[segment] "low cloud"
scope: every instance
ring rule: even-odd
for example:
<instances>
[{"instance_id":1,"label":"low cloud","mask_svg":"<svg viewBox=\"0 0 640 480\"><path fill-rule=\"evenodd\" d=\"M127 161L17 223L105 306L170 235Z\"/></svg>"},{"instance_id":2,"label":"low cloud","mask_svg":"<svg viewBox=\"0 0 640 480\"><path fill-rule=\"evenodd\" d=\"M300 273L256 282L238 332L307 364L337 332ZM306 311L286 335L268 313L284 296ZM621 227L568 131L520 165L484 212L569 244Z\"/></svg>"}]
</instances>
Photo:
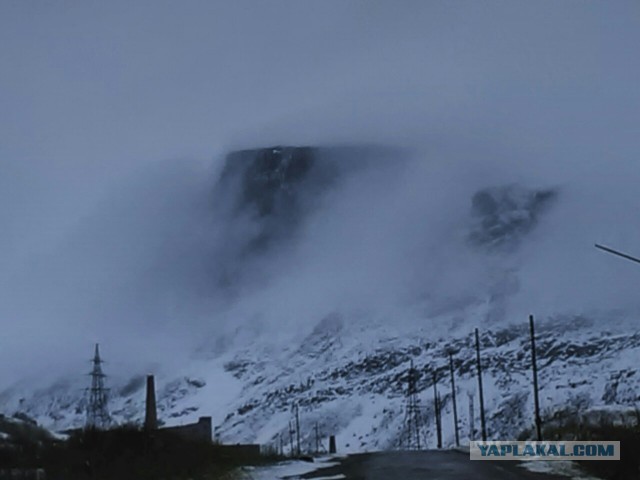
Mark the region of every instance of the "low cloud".
<instances>
[{"instance_id":1,"label":"low cloud","mask_svg":"<svg viewBox=\"0 0 640 480\"><path fill-rule=\"evenodd\" d=\"M0 386L31 375L83 371L93 343L100 341L115 370L140 372L152 364L173 365L186 361L196 347L239 329L275 339L283 332L311 331L327 315L379 316L406 322L431 322L444 330L455 315L476 323L471 307L486 301L491 322L513 321L535 311L544 314L619 309L632 318L638 310L636 267L592 249L596 241L639 255L637 173L640 68L636 60L638 10L635 2L562 4L555 2L511 6L499 3L351 2L284 2L223 4L207 2L57 6L1 5L0 52L4 59L0 100L7 115L0 120L0 322ZM382 145L398 153L344 172L317 191L307 190L293 229L280 230L249 213L232 214L224 199L238 198L237 184L220 198L227 152L280 145L321 147ZM488 188L505 189L515 185L527 192L558 191L555 200L533 214L510 251L491 252L469 246L469 235L477 226L472 199ZM247 247L267 227L273 243L248 255ZM360 164L364 158L341 158L340 165Z\"/></svg>"}]
</instances>

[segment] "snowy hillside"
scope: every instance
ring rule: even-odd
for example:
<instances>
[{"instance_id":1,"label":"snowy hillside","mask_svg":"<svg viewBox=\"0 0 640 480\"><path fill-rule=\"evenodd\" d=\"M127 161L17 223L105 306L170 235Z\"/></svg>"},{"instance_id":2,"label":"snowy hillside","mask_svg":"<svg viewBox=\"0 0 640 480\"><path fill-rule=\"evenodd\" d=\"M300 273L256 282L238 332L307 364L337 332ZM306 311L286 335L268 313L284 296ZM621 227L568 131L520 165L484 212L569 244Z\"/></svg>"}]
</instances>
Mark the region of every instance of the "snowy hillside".
<instances>
[{"instance_id":1,"label":"snowy hillside","mask_svg":"<svg viewBox=\"0 0 640 480\"><path fill-rule=\"evenodd\" d=\"M446 445L454 441L447 351L453 351L462 437L468 437L468 395L477 392L474 345L471 335L453 337L447 340L433 338L427 329L418 329L410 334L375 338L365 324L355 329L333 323L328 331L319 329L296 348L282 354L280 368L260 360L263 355L251 361L250 351L245 352L226 367L246 383L236 410L228 414L221 426L222 437L269 442L275 432L284 434L293 401L300 404L305 442L313 443L313 424L318 421L324 433L335 432L342 447L354 451L395 447L402 443L405 400L408 370L411 360L421 374L418 383L421 401L426 408L427 445L435 446L435 431L433 411L432 372L437 371L439 392L445 404L443 421ZM600 405L632 407L640 401L640 380L637 369L637 359L640 354L640 332L606 336L586 319L564 320L560 323L548 320L539 330L539 357L542 406L548 419L557 410L572 409L581 412ZM524 321L523 325L485 332L481 338L489 435L498 438L513 438L531 426L533 405L528 332ZM479 421L476 417L475 426L479 430Z\"/></svg>"},{"instance_id":2,"label":"snowy hillside","mask_svg":"<svg viewBox=\"0 0 640 480\"><path fill-rule=\"evenodd\" d=\"M108 276L91 293L100 298L101 314L150 315L162 310L163 317L177 317L180 335L193 331L189 363L172 364L172 343L166 340L156 365L159 417L167 425L190 422L201 416L213 416L217 437L224 442L258 442L271 445L288 444L294 404L299 406L303 446L314 446L316 424L321 436L337 435L340 450L357 451L395 448L402 440L408 369L412 361L420 373L418 388L424 415L426 445L435 446L432 375L435 370L442 399L445 444L453 443L452 408L447 355L453 353L462 439L469 437L469 397L474 394L476 431L480 429L473 330L480 328L488 430L493 438L512 438L531 427L533 407L527 315L537 314L541 397L544 421L560 410L633 409L640 403L640 330L634 303L618 304L630 287L608 287L614 277L604 254L576 247L585 229L573 208L581 202L555 185L530 185L436 168L397 148L367 147L276 147L231 153L195 215L180 213L194 203L161 200L179 220L164 243L166 230L153 230L154 242L163 245L157 256L146 253L143 242L136 244L146 260L126 277L140 287L137 291L118 283L126 295L117 309L112 311ZM52 384L21 382L0 392L0 413L26 415L55 431L84 425L87 379L75 370ZM116 423L142 421L145 370L136 366L108 377L110 413ZM137 224L126 208L118 208L115 217L94 218L70 244L89 243L95 225ZM555 255L555 240L561 239L569 262ZM60 256L53 263L62 269L73 257ZM139 309L139 296L154 306L150 311ZM101 257L111 245L92 245ZM456 189L443 188L454 178ZM601 277L587 269L597 265ZM590 282L578 282L589 271ZM137 212L147 220L143 204ZM81 278L92 274L88 267Z\"/></svg>"},{"instance_id":3,"label":"snowy hillside","mask_svg":"<svg viewBox=\"0 0 640 480\"><path fill-rule=\"evenodd\" d=\"M462 439L469 438L469 394L475 395L475 428L480 429L473 339L471 334L454 336L447 339L434 338L426 327L395 335L367 324L348 324L336 316L324 319L304 341L276 351L272 345L254 345L230 355L194 362L193 368L174 378L164 378L158 387L159 416L167 425L191 421L202 415L213 415L218 437L225 442L254 442L279 444L278 434L289 443L289 422L294 420L292 406L297 403L300 407L302 444L314 450L316 421L321 435L336 434L341 451L373 450L398 447L403 437L403 424L408 368L412 360L421 374L418 384L420 398L425 410L425 443L435 447L435 434L431 375L435 368L438 376L438 389L444 403L443 422L445 444L453 444L453 426L447 351L454 351L458 406ZM640 403L640 375L637 364L640 353L640 332L605 332L591 319L578 318L541 321L538 338L541 396L544 420L550 420L554 412L567 409L582 412L604 406L618 410L631 410ZM512 438L531 426L533 408L528 330L524 320L521 325L486 331L481 335L486 407L489 435L496 438ZM58 385L19 401L15 393L6 392L1 400L3 412L24 412L46 427L57 430L80 425L84 422L82 395L78 388ZM114 420L121 422L140 421L144 411L144 383L142 376L120 386L113 385L110 407Z\"/></svg>"}]
</instances>

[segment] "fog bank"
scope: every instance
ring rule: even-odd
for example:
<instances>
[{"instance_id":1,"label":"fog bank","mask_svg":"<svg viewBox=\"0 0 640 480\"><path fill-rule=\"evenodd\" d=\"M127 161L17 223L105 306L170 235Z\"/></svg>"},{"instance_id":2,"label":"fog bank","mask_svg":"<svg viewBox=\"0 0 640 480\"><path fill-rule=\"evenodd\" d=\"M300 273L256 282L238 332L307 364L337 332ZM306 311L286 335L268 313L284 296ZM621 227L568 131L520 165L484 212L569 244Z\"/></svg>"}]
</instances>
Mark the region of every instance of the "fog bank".
<instances>
[{"instance_id":1,"label":"fog bank","mask_svg":"<svg viewBox=\"0 0 640 480\"><path fill-rule=\"evenodd\" d=\"M640 8L636 2L542 2L515 4L480 2L204 2L168 2L61 3L49 5L5 3L0 7L0 69L0 323L0 387L32 375L84 372L94 342L100 341L114 371L140 370L156 364L176 366L207 339L240 326L276 340L281 331L303 332L332 312L409 322L433 322L435 332L445 332L453 318L502 322L536 311L543 315L619 310L634 319L639 306L634 286L640 272L634 265L593 250L595 241L640 255L637 184L640 68L635 47L640 39ZM367 162L368 154L340 159L339 164L357 164L317 191L300 188L303 208L294 230L287 230L267 249L248 256L239 248L265 224L250 211L237 216L219 195L227 152L279 145L320 147L377 145L399 152L380 161ZM492 249L470 243L469 237L482 219L474 216L473 197L484 188L516 186L508 215L529 215L527 196L551 189L556 195L510 249ZM232 203L240 194L237 186L224 193ZM233 280L220 280L222 271L233 271Z\"/></svg>"}]
</instances>

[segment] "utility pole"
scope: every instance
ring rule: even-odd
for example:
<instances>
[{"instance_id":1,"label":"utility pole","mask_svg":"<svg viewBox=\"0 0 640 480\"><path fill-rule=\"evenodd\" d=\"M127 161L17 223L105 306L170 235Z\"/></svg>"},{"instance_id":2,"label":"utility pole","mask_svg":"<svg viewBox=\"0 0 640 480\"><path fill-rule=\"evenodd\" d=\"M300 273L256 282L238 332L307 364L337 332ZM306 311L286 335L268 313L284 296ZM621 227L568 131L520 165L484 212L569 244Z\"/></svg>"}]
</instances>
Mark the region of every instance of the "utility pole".
<instances>
[{"instance_id":1,"label":"utility pole","mask_svg":"<svg viewBox=\"0 0 640 480\"><path fill-rule=\"evenodd\" d=\"M318 454L320 449L320 442L319 431L318 422L316 422L315 425L315 453Z\"/></svg>"},{"instance_id":2,"label":"utility pole","mask_svg":"<svg viewBox=\"0 0 640 480\"><path fill-rule=\"evenodd\" d=\"M452 399L453 411L454 427L456 447L460 445L459 439L458 420L457 410L456 393L454 371L453 357L451 352L449 352L449 359L450 369L451 383Z\"/></svg>"},{"instance_id":3,"label":"utility pole","mask_svg":"<svg viewBox=\"0 0 640 480\"><path fill-rule=\"evenodd\" d=\"M86 425L87 428L93 428L102 429L106 428L110 425L111 421L107 406L108 392L104 385L104 378L107 376L103 373L102 366L102 362L99 350L99 344L95 344L93 363L93 368L90 374L91 378L91 386L88 390L89 394L89 400L87 412Z\"/></svg>"},{"instance_id":4,"label":"utility pole","mask_svg":"<svg viewBox=\"0 0 640 480\"><path fill-rule=\"evenodd\" d=\"M440 398L437 391L437 378L435 368L433 371L433 378L434 400L434 406L436 426L437 440L437 448L440 449L442 448L442 428L441 421L440 402Z\"/></svg>"},{"instance_id":5,"label":"utility pole","mask_svg":"<svg viewBox=\"0 0 640 480\"><path fill-rule=\"evenodd\" d=\"M481 361L480 356L480 346L478 328L475 328L476 357L477 362L478 380L479 393L480 409L481 429L482 433L482 440L486 441L487 439L485 417L483 392L482 375Z\"/></svg>"},{"instance_id":6,"label":"utility pole","mask_svg":"<svg viewBox=\"0 0 640 480\"><path fill-rule=\"evenodd\" d=\"M469 439L470 441L474 440L475 436L475 426L474 403L474 397L472 392L468 392L469 414Z\"/></svg>"},{"instance_id":7,"label":"utility pole","mask_svg":"<svg viewBox=\"0 0 640 480\"><path fill-rule=\"evenodd\" d=\"M289 421L289 430L290 450L290 456L293 457L294 453L293 433L294 433L291 421Z\"/></svg>"},{"instance_id":8,"label":"utility pole","mask_svg":"<svg viewBox=\"0 0 640 480\"><path fill-rule=\"evenodd\" d=\"M443 448L443 444L442 437L443 433L442 424L442 402L441 397L439 391L438 394L437 398L438 412L437 426L438 442L438 447L439 449Z\"/></svg>"},{"instance_id":9,"label":"utility pole","mask_svg":"<svg viewBox=\"0 0 640 480\"><path fill-rule=\"evenodd\" d=\"M531 342L533 381L534 394L535 410L535 421L537 437L537 441L542 441L541 423L539 399L538 382L535 339L534 322L534 316L530 314L529 318Z\"/></svg>"},{"instance_id":10,"label":"utility pole","mask_svg":"<svg viewBox=\"0 0 640 480\"><path fill-rule=\"evenodd\" d=\"M299 411L299 407L297 403L295 405L295 410L296 432L297 454L299 457L301 453L300 442L300 430Z\"/></svg>"}]
</instances>

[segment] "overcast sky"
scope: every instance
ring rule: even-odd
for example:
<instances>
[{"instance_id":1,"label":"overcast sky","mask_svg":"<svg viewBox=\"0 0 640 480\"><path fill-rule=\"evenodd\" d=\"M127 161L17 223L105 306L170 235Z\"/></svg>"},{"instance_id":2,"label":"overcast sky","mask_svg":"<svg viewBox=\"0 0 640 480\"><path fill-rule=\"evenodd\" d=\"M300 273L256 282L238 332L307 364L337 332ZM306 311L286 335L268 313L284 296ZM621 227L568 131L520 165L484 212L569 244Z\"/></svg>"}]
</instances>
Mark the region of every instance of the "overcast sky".
<instances>
[{"instance_id":1,"label":"overcast sky","mask_svg":"<svg viewBox=\"0 0 640 480\"><path fill-rule=\"evenodd\" d=\"M59 294L48 297L42 286L68 276L64 267L29 290L32 259L53 255L94 212L122 208L122 202L146 205L147 199L171 190L179 197L176 218L181 218L208 188L222 153L233 148L279 144L376 143L415 147L423 152L425 164L439 160L452 193L465 175L493 183L523 181L533 185L567 185L573 196L558 224L564 225L569 215L577 220L573 230L609 242L640 255L637 188L640 177L640 61L640 4L636 1L452 1L109 1L6 1L0 2L0 297L12 308L0 306L0 375L16 371L12 362L52 365L66 339L73 338L69 363L87 355L79 349L101 338L128 337L125 349L136 345L139 330L116 318L109 337L104 329L80 326L100 306L65 303L51 318L47 313ZM148 249L162 248L151 241L167 232L164 222L143 225L135 219L114 241L128 242L134 236L150 242ZM97 242L88 257L68 257L90 270L105 267L92 261L105 246ZM561 227L547 237L548 251L567 236ZM556 262L574 247L564 244L562 253L544 258ZM13 303L15 282L20 283L21 300ZM146 175L153 177L153 188L142 188ZM531 268L541 264L532 252ZM75 290L78 273L66 292ZM620 278L633 282L633 271ZM142 206L138 218L149 217ZM419 202L408 194L405 202Z\"/></svg>"}]
</instances>

